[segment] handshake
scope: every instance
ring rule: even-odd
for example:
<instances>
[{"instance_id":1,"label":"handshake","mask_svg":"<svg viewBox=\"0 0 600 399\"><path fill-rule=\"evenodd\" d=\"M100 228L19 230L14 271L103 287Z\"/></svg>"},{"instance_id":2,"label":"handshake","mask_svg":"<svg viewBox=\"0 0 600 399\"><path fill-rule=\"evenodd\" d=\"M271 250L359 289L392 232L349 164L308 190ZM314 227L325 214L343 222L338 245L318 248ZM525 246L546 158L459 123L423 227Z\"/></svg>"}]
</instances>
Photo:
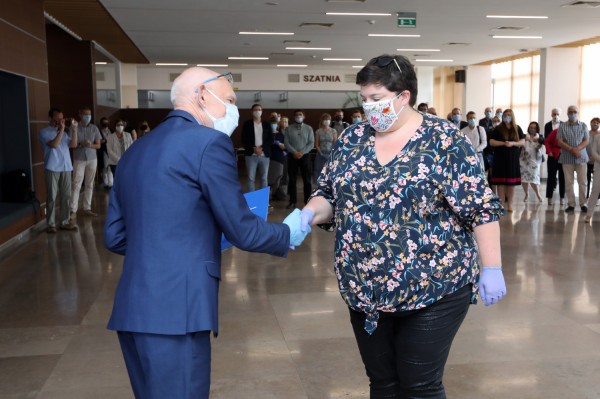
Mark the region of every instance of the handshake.
<instances>
[{"instance_id":1,"label":"handshake","mask_svg":"<svg viewBox=\"0 0 600 399\"><path fill-rule=\"evenodd\" d=\"M294 249L302 243L305 238L311 231L310 225L314 217L314 212L311 210L306 208L301 211L297 208L284 219L283 223L289 226L290 232L290 249Z\"/></svg>"}]
</instances>

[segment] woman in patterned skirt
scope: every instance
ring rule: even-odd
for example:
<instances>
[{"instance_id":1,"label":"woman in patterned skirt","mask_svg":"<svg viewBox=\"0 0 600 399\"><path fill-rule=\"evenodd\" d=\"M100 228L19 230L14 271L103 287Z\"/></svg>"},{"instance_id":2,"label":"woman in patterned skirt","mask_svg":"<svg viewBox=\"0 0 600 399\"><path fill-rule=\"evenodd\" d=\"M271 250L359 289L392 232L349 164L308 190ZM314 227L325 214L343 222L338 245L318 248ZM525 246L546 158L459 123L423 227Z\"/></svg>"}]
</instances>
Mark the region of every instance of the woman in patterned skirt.
<instances>
[{"instance_id":1,"label":"woman in patterned skirt","mask_svg":"<svg viewBox=\"0 0 600 399\"><path fill-rule=\"evenodd\" d=\"M531 122L528 128L528 132L525 138L525 142L520 154L520 163L521 181L523 189L525 193L524 201L528 202L528 189L530 184L539 202L543 202L539 192L540 176L541 163L543 158L542 149L544 142L543 138L540 135L540 128L538 122Z\"/></svg>"}]
</instances>

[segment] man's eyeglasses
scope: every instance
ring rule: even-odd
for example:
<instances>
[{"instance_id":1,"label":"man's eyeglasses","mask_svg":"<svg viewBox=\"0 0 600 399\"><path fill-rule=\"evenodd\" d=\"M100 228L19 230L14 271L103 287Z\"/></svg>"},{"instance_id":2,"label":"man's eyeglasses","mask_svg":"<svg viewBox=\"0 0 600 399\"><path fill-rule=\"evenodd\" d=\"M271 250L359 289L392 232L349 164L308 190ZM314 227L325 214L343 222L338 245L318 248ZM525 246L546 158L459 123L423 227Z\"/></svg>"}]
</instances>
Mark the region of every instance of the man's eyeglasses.
<instances>
[{"instance_id":1,"label":"man's eyeglasses","mask_svg":"<svg viewBox=\"0 0 600 399\"><path fill-rule=\"evenodd\" d=\"M373 64L381 68L385 68L393 62L394 62L401 74L403 72L402 71L400 67L395 58L396 57L388 56L380 56L375 58Z\"/></svg>"},{"instance_id":2,"label":"man's eyeglasses","mask_svg":"<svg viewBox=\"0 0 600 399\"><path fill-rule=\"evenodd\" d=\"M228 82L232 85L233 85L234 81L233 76L231 72L226 72L208 79L202 82L202 84L206 84L207 83L218 79L222 77L226 78Z\"/></svg>"}]
</instances>

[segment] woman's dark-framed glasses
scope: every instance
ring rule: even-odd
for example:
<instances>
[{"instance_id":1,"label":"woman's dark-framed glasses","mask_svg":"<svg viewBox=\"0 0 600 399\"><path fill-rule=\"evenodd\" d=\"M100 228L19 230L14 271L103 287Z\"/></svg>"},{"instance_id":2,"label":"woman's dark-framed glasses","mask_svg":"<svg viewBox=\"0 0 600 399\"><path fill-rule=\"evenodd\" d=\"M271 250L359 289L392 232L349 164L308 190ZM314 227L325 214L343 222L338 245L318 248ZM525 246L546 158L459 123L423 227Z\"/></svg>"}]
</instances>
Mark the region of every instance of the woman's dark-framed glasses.
<instances>
[{"instance_id":1,"label":"woman's dark-framed glasses","mask_svg":"<svg viewBox=\"0 0 600 399\"><path fill-rule=\"evenodd\" d=\"M400 67L395 58L396 57L388 56L378 56L380 57L376 57L373 63L375 65L381 68L385 68L393 62L401 73L402 73L402 71Z\"/></svg>"},{"instance_id":2,"label":"woman's dark-framed glasses","mask_svg":"<svg viewBox=\"0 0 600 399\"><path fill-rule=\"evenodd\" d=\"M202 84L206 84L207 83L218 79L222 77L226 78L228 82L232 85L233 85L234 81L233 76L231 72L226 72L208 79L202 82Z\"/></svg>"}]
</instances>

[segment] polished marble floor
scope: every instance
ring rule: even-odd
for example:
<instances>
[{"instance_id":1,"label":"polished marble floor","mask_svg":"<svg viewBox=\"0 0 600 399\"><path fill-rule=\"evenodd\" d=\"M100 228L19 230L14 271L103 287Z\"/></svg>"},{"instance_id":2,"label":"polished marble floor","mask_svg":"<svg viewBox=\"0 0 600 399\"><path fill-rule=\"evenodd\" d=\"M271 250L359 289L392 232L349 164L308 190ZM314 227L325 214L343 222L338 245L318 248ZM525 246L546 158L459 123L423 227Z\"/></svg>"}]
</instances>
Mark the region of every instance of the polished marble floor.
<instances>
[{"instance_id":1,"label":"polished marble floor","mask_svg":"<svg viewBox=\"0 0 600 399\"><path fill-rule=\"evenodd\" d=\"M584 224L581 212L567 215L558 208L534 202L523 203L521 194L513 212L501 221L503 261L509 296L494 307L472 306L453 346L446 369L445 382L449 399L475 399L542 398L547 399L600 398L600 206L593 224ZM212 398L243 399L368 398L368 385L351 330L346 308L338 293L332 266L333 236L317 229L300 248L284 259L232 249L224 254L221 290L220 336L213 340ZM78 217L79 232L60 231L55 236L36 231L25 245L3 251L0 258L0 399L42 398L46 399L133 398L115 334L105 329L123 259L103 248L102 233L103 218ZM268 218L279 222L288 213L280 201ZM106 194L100 191L94 196L97 209L106 209Z\"/></svg>"}]
</instances>

